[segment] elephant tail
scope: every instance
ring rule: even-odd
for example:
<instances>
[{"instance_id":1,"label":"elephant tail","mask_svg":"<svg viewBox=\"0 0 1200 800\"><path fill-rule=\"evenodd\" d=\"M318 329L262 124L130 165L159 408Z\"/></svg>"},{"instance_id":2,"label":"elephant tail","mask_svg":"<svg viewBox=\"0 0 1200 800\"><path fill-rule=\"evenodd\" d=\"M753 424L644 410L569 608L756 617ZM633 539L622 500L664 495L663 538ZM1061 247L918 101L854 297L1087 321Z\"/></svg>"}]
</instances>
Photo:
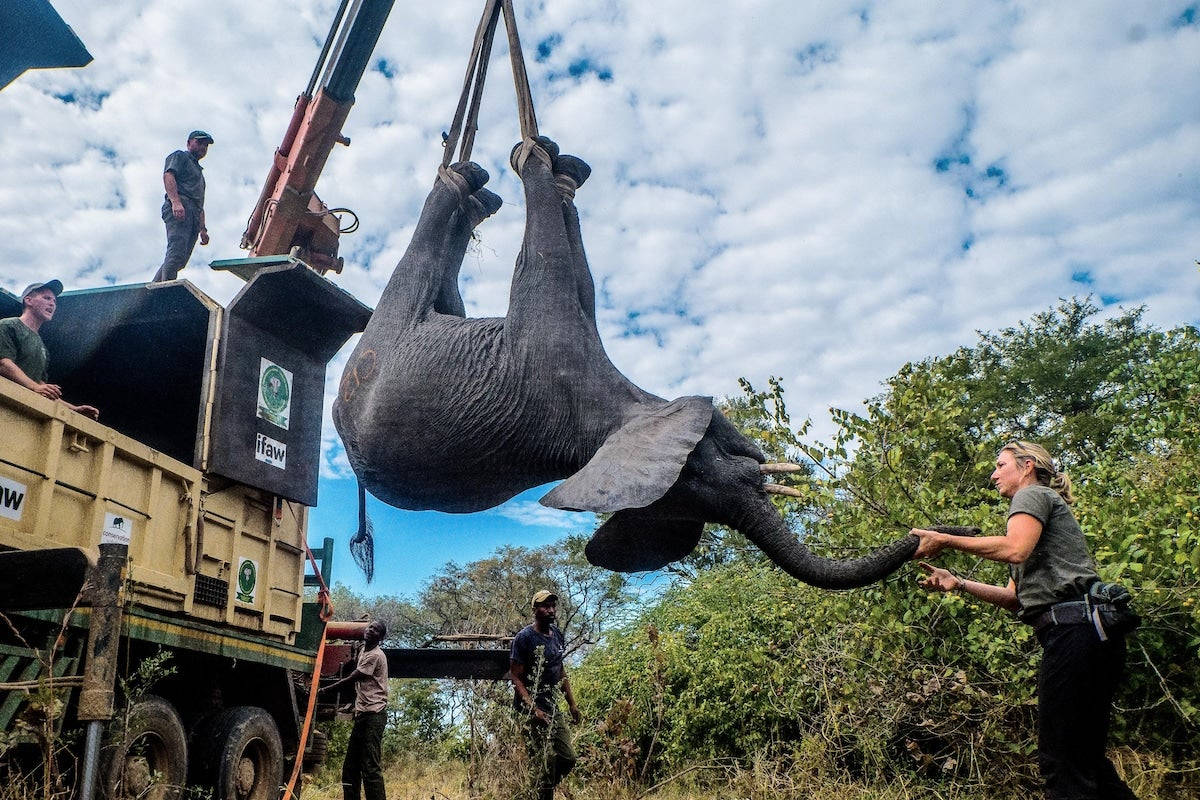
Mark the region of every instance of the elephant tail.
<instances>
[{"instance_id":1,"label":"elephant tail","mask_svg":"<svg viewBox=\"0 0 1200 800\"><path fill-rule=\"evenodd\" d=\"M359 513L358 528L348 544L353 559L362 571L368 584L373 580L374 566L373 526L366 510L366 491L360 479L358 483Z\"/></svg>"}]
</instances>

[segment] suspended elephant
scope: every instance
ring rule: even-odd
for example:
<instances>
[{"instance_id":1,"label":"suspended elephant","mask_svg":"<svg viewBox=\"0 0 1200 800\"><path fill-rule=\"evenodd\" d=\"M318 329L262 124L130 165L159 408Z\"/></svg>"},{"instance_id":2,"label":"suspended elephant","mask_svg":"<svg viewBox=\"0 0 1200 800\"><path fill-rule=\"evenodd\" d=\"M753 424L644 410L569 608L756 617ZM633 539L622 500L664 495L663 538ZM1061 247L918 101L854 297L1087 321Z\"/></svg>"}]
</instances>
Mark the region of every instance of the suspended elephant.
<instances>
[{"instance_id":1,"label":"suspended elephant","mask_svg":"<svg viewBox=\"0 0 1200 800\"><path fill-rule=\"evenodd\" d=\"M918 541L910 535L859 559L833 560L814 555L789 529L764 492L764 455L703 397L660 398L635 386L609 362L597 329L593 281L584 251L573 193L589 177L590 167L543 137L517 145L510 160L523 181L527 211L524 240L516 262L506 318L465 318L457 286L458 270L474 226L500 207L499 198L485 188L487 171L468 161L443 169L424 206L411 242L390 280L344 374L332 413L350 462L361 483L378 498L401 509L472 512L490 508L531 487L566 478L540 501L559 509L612 513L586 546L591 563L617 571L653 570L685 556L697 545L706 521L738 529L790 575L815 586L837 589L866 585L888 575L912 556Z\"/></svg>"}]
</instances>

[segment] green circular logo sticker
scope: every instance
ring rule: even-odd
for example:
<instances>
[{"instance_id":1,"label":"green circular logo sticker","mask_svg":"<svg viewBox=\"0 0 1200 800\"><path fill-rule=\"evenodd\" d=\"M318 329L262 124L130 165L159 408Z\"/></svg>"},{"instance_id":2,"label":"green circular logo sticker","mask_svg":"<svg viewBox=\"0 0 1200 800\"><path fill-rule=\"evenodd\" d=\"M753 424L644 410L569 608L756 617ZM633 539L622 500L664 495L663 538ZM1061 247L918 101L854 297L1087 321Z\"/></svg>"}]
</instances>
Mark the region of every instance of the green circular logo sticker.
<instances>
[{"instance_id":1,"label":"green circular logo sticker","mask_svg":"<svg viewBox=\"0 0 1200 800\"><path fill-rule=\"evenodd\" d=\"M290 397L290 389L286 375L280 367L272 364L265 369L262 374L260 389L264 403L269 411L277 414L287 408Z\"/></svg>"},{"instance_id":2,"label":"green circular logo sticker","mask_svg":"<svg viewBox=\"0 0 1200 800\"><path fill-rule=\"evenodd\" d=\"M238 578L238 599L246 601L250 600L253 596L257 580L257 571L254 562L247 559L244 561L239 569Z\"/></svg>"}]
</instances>

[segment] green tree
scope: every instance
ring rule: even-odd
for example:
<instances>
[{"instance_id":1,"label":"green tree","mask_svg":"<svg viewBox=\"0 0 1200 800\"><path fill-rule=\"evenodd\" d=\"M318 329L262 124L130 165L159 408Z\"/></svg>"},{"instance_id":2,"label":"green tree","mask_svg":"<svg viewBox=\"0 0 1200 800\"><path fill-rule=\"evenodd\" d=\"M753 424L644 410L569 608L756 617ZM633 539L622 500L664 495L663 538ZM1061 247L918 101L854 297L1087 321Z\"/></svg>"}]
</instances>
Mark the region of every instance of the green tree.
<instances>
[{"instance_id":1,"label":"green tree","mask_svg":"<svg viewBox=\"0 0 1200 800\"><path fill-rule=\"evenodd\" d=\"M1099 310L1087 301L1070 300L1011 328L980 335L976 345L903 367L861 411L831 410L836 430L829 441L813 441L806 422L793 431L779 380L761 392L743 380L743 395L725 406L770 458L804 462L808 469L785 478L800 496L776 500L795 528L816 551L843 557L890 539L913 525L958 524L1002 531L1006 504L987 483L996 452L1007 438L1032 437L1058 453L1077 484L1078 514L1105 577L1129 584L1147 621L1133 641L1118 738L1163 767L1157 774L1183 776L1200 748L1199 621L1194 599L1200 589L1200 428L1195 410L1200 399L1200 335L1187 327L1161 333L1144 323L1140 308L1099 322ZM575 680L592 717L606 719L590 746L616 764L615 749L633 743L640 774L653 774L695 758L772 753L807 769L826 767L882 780L899 770L998 787L1032 783L1034 675L1040 653L1030 631L989 606L916 589L913 570L903 570L880 584L846 593L826 593L792 583L727 534L718 535L719 551L692 562L693 575L587 657ZM980 580L1004 583L1008 574L997 564L948 553L941 563Z\"/></svg>"},{"instance_id":2,"label":"green tree","mask_svg":"<svg viewBox=\"0 0 1200 800\"><path fill-rule=\"evenodd\" d=\"M425 587L419 599L422 611L441 633L483 633L511 636L530 622L530 598L538 589L549 588L558 594L558 624L567 640L568 652L584 649L599 640L605 629L624 614L633 598L625 576L596 567L587 562L583 554L584 537L571 537L542 548L502 547L491 556L461 566L451 561Z\"/></svg>"}]
</instances>

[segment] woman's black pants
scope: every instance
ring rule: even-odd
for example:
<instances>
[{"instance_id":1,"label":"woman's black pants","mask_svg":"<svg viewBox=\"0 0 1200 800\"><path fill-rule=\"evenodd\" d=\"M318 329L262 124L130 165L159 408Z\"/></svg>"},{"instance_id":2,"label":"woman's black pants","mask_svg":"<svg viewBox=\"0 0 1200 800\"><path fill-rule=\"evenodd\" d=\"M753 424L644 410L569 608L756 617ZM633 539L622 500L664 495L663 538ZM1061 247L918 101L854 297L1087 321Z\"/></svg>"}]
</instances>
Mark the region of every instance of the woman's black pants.
<instances>
[{"instance_id":1,"label":"woman's black pants","mask_svg":"<svg viewBox=\"0 0 1200 800\"><path fill-rule=\"evenodd\" d=\"M1135 795L1119 777L1105 751L1113 697L1122 676L1126 653L1124 635L1109 636L1108 641L1101 641L1095 628L1090 623L1050 625L1037 634L1044 651L1038 681L1039 761L1049 800L1136 800Z\"/></svg>"}]
</instances>

